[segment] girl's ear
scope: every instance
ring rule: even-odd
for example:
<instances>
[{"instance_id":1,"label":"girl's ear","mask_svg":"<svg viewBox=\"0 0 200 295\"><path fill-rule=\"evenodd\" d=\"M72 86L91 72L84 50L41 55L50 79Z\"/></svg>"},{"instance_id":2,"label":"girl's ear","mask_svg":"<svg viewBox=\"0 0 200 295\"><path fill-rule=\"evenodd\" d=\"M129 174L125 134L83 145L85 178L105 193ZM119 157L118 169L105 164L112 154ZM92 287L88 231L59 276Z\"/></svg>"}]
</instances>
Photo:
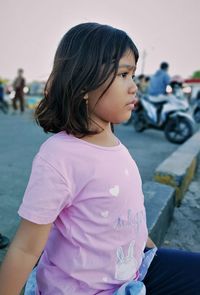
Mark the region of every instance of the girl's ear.
<instances>
[{"instance_id":1,"label":"girl's ear","mask_svg":"<svg viewBox=\"0 0 200 295\"><path fill-rule=\"evenodd\" d=\"M88 93L86 93L83 98L86 100L88 100L88 96L89 98Z\"/></svg>"}]
</instances>

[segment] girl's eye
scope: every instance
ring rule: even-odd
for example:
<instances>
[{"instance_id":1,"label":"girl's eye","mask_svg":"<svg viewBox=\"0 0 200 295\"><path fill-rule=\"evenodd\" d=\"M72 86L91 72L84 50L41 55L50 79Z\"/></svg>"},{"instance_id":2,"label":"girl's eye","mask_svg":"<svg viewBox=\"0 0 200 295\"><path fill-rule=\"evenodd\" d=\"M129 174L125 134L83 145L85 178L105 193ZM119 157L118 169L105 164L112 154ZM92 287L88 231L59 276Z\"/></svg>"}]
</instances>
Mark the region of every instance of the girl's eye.
<instances>
[{"instance_id":1,"label":"girl's eye","mask_svg":"<svg viewBox=\"0 0 200 295\"><path fill-rule=\"evenodd\" d=\"M121 73L120 75L122 78L126 78L128 74L128 72L123 72L125 73Z\"/></svg>"}]
</instances>

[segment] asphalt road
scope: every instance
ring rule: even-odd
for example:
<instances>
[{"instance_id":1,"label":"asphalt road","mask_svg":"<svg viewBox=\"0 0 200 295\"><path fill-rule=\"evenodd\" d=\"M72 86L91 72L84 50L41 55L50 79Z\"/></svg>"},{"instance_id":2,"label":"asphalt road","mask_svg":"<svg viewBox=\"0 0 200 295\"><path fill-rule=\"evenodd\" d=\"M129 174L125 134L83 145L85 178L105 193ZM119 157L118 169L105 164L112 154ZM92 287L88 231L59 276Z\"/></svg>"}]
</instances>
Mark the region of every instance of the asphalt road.
<instances>
[{"instance_id":1,"label":"asphalt road","mask_svg":"<svg viewBox=\"0 0 200 295\"><path fill-rule=\"evenodd\" d=\"M126 126L120 125L115 128L117 134L119 138L127 147L132 156L136 162L139 168L142 177L143 183L152 179L156 167L164 160L174 151L178 148L178 145L168 142L164 135L163 131L148 129L141 133L136 133L131 125Z\"/></svg>"}]
</instances>

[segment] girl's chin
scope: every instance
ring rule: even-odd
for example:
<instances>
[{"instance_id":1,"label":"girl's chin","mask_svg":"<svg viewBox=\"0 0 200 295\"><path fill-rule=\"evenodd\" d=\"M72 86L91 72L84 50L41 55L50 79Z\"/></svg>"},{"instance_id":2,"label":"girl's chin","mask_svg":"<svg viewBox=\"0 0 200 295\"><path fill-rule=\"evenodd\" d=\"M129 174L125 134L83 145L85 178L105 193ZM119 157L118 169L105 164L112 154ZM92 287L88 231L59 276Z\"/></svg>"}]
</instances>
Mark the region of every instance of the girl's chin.
<instances>
[{"instance_id":1,"label":"girl's chin","mask_svg":"<svg viewBox=\"0 0 200 295\"><path fill-rule=\"evenodd\" d=\"M123 119L123 123L125 121L127 121L131 118L132 112L131 110L129 114L130 115L128 115Z\"/></svg>"},{"instance_id":2,"label":"girl's chin","mask_svg":"<svg viewBox=\"0 0 200 295\"><path fill-rule=\"evenodd\" d=\"M131 116L132 115L128 116L127 116L118 120L113 121L112 123L115 124L120 124L125 122L129 120Z\"/></svg>"}]
</instances>

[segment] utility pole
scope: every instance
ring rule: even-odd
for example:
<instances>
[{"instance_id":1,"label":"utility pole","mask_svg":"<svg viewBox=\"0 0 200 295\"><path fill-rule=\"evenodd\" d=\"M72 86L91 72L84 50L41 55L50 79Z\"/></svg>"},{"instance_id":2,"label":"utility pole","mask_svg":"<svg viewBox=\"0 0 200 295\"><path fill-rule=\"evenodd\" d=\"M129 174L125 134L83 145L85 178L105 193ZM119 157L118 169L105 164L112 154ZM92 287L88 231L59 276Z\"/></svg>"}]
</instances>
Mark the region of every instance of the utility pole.
<instances>
[{"instance_id":1,"label":"utility pole","mask_svg":"<svg viewBox=\"0 0 200 295\"><path fill-rule=\"evenodd\" d=\"M141 74L144 74L145 65L147 53L146 50L143 50L141 60L142 58L141 70Z\"/></svg>"}]
</instances>

